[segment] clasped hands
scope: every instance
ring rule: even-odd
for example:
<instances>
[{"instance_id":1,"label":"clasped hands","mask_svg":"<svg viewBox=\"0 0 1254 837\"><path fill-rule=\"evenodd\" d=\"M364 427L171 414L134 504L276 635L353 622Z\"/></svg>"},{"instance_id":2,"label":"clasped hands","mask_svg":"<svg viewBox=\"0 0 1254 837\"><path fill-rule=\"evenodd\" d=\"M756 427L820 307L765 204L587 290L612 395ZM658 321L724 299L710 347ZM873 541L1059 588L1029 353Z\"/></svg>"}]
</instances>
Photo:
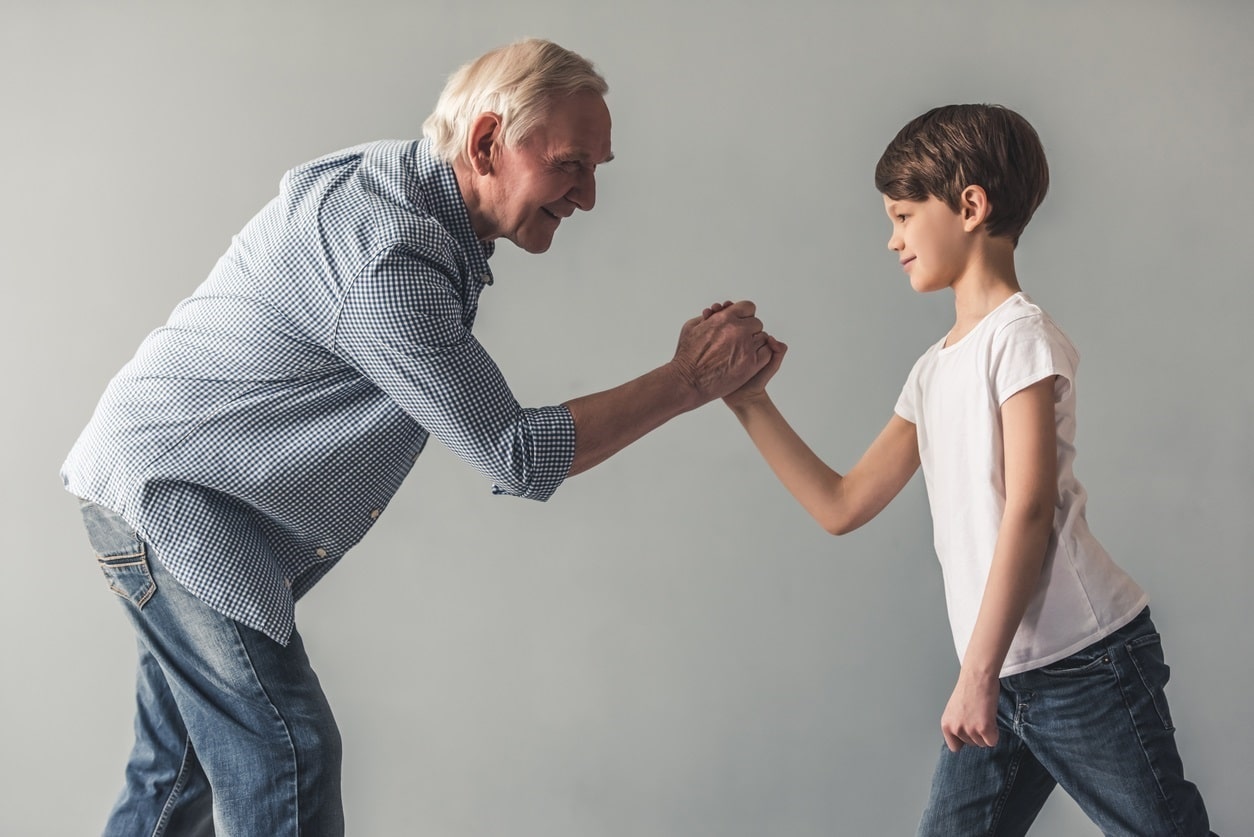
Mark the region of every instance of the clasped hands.
<instances>
[{"instance_id":1,"label":"clasped hands","mask_svg":"<svg viewBox=\"0 0 1254 837\"><path fill-rule=\"evenodd\" d=\"M787 346L764 331L753 301L742 300L738 302L717 302L702 311L701 315L686 322L681 330L678 346L672 363L698 394L702 403L722 397L730 407L763 395L766 385L781 365Z\"/></svg>"}]
</instances>

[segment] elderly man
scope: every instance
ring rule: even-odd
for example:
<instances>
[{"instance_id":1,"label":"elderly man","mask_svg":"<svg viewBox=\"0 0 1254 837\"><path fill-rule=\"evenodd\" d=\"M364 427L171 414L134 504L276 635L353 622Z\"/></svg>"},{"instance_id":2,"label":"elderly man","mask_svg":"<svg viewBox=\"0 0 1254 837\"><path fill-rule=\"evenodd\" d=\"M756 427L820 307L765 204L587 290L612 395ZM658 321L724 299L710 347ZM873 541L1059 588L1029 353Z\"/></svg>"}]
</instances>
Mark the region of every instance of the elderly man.
<instances>
[{"instance_id":1,"label":"elderly man","mask_svg":"<svg viewBox=\"0 0 1254 837\"><path fill-rule=\"evenodd\" d=\"M546 252L562 219L595 206L595 170L612 158L605 82L585 59L552 43L529 39L486 54L452 75L418 142L375 142L323 157L286 173L277 196L237 235L206 281L143 344L110 384L62 470L65 487L78 497L100 567L139 635L136 741L107 834L172 834L327 835L343 833L339 732L294 624L294 604L373 526L432 434L507 494L545 501L568 476L587 470L675 416L724 395L756 373L771 355L751 302L684 323L674 360L614 389L543 408L520 408L494 362L471 334L481 291L493 281L487 260L501 237L532 253Z\"/></svg>"}]
</instances>

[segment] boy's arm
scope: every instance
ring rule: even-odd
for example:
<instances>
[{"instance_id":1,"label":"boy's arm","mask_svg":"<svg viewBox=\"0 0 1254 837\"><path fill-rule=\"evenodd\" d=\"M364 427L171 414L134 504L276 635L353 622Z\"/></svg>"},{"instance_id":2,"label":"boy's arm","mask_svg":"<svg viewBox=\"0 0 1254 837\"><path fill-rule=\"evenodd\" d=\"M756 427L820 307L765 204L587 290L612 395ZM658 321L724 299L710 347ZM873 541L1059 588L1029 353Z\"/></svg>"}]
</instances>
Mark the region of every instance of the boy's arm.
<instances>
[{"instance_id":1,"label":"boy's arm","mask_svg":"<svg viewBox=\"0 0 1254 837\"><path fill-rule=\"evenodd\" d=\"M844 477L825 464L787 422L765 391L765 382L755 385L761 377L769 378L778 367L786 347L769 337L768 344L774 353L772 361L744 387L724 399L780 481L822 527L832 534L843 534L858 528L879 513L901 490L918 468L920 463L915 425L895 414L856 465Z\"/></svg>"},{"instance_id":2,"label":"boy's arm","mask_svg":"<svg viewBox=\"0 0 1254 837\"><path fill-rule=\"evenodd\" d=\"M989 748L997 742L996 712L1000 672L1006 654L1038 584L1053 523L1057 491L1057 449L1053 393L1053 375L1014 394L1002 406L1006 503L984 595L956 686L943 715L941 725L947 746L955 753L967 744Z\"/></svg>"},{"instance_id":3,"label":"boy's arm","mask_svg":"<svg viewBox=\"0 0 1254 837\"><path fill-rule=\"evenodd\" d=\"M898 494L920 465L915 424L895 415L849 473L843 476L826 465L806 444L784 418L766 392L766 387L781 365L788 346L767 334L766 341L772 357L754 376L724 399L778 478L816 521L832 534L844 534L859 527L874 517ZM733 303L716 303L703 311L702 317L706 319Z\"/></svg>"}]
</instances>

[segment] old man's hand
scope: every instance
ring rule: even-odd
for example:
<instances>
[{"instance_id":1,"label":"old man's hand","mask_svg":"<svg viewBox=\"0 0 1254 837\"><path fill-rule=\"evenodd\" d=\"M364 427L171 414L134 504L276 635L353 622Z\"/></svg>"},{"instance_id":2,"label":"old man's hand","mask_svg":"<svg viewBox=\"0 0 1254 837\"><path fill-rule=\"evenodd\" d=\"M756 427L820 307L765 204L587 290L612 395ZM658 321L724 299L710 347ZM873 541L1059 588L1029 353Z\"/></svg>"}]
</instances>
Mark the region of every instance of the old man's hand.
<instances>
[{"instance_id":1,"label":"old man's hand","mask_svg":"<svg viewBox=\"0 0 1254 837\"><path fill-rule=\"evenodd\" d=\"M702 403L722 397L735 390L767 364L772 356L761 321L756 317L756 306L750 300L723 304L719 310L688 320L682 328L672 365L692 388Z\"/></svg>"}]
</instances>

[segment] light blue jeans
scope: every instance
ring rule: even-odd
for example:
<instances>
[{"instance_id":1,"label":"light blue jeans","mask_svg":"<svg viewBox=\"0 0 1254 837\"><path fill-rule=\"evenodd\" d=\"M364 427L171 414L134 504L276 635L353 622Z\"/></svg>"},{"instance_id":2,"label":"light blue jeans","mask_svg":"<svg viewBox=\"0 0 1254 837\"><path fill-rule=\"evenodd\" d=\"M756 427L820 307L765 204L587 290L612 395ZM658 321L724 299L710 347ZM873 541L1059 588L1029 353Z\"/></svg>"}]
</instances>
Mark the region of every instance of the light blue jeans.
<instances>
[{"instance_id":1,"label":"light blue jeans","mask_svg":"<svg viewBox=\"0 0 1254 837\"><path fill-rule=\"evenodd\" d=\"M961 837L1025 835L1055 785L1061 785L1104 834L1125 837L1205 837L1210 833L1206 810L1197 787L1185 779L1164 690L1169 675L1160 640L1147 609L1125 627L1061 662L1002 679L997 718L1000 739L994 748L964 747L956 754L943 747L934 775L931 793L918 833L927 837Z\"/></svg>"},{"instance_id":2,"label":"light blue jeans","mask_svg":"<svg viewBox=\"0 0 1254 837\"><path fill-rule=\"evenodd\" d=\"M287 647L210 609L173 579L131 527L113 511L83 500L82 514L98 563L111 590L120 597L137 634L139 655L134 746L126 768L125 785L103 833L109 837L213 835L220 837L330 837L344 834L340 779L341 741L332 712L296 632Z\"/></svg>"}]
</instances>

